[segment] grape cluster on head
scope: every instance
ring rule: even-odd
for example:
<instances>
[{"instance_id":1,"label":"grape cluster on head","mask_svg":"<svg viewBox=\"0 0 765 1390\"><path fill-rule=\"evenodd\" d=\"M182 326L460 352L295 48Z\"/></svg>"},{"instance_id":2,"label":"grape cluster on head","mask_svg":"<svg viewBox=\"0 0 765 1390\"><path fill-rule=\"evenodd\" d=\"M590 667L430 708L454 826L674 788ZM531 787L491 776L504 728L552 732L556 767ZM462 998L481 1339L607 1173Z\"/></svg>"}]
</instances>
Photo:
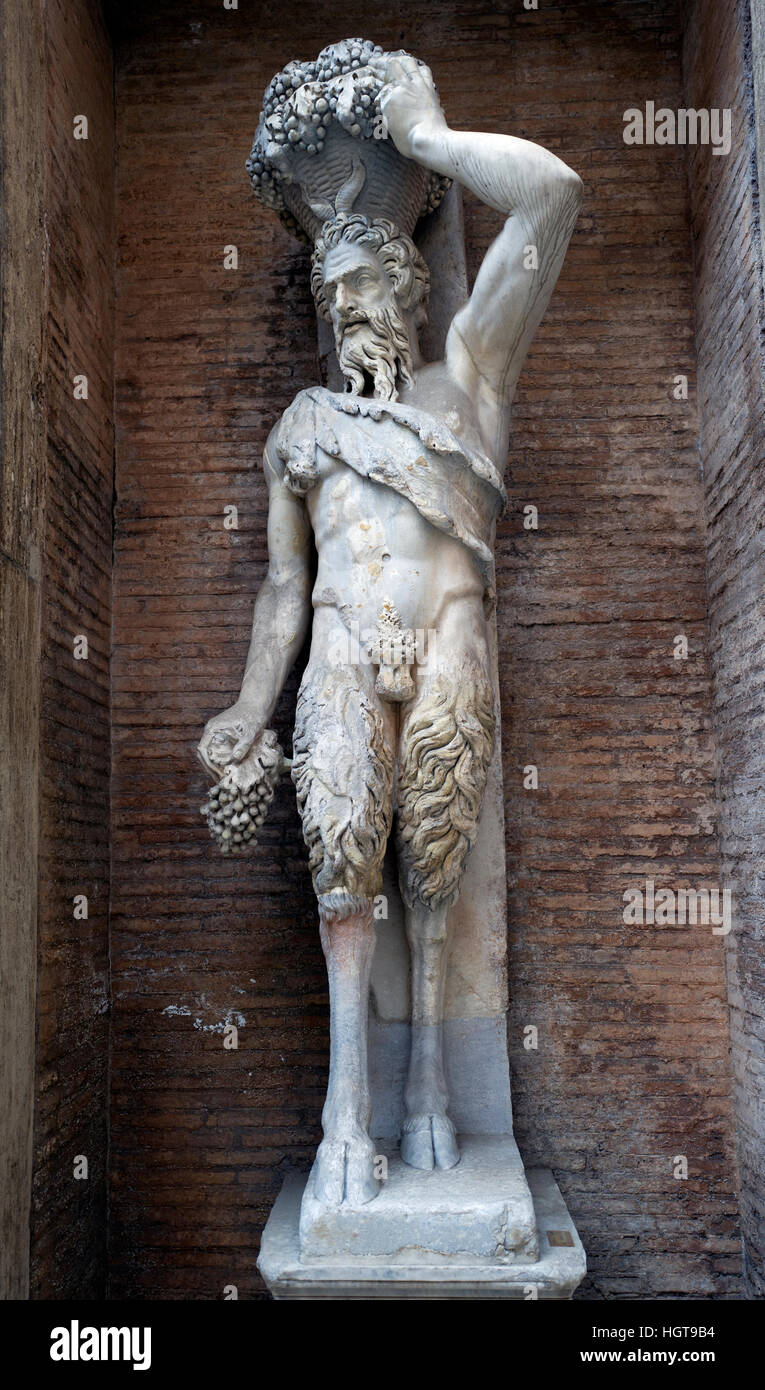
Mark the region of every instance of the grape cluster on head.
<instances>
[{"instance_id":1,"label":"grape cluster on head","mask_svg":"<svg viewBox=\"0 0 765 1390\"><path fill-rule=\"evenodd\" d=\"M370 140L380 132L381 113L378 100L382 83L368 64L371 57L381 57L384 49L370 41L356 38L328 45L314 60L294 60L273 78L267 87L252 150L246 165L253 189L260 201L277 212L293 231L301 232L285 204L281 186L282 176L278 161L292 148L314 156L321 153L330 126L335 122L354 138ZM433 172L430 177L424 211L433 211L438 205L451 181Z\"/></svg>"}]
</instances>

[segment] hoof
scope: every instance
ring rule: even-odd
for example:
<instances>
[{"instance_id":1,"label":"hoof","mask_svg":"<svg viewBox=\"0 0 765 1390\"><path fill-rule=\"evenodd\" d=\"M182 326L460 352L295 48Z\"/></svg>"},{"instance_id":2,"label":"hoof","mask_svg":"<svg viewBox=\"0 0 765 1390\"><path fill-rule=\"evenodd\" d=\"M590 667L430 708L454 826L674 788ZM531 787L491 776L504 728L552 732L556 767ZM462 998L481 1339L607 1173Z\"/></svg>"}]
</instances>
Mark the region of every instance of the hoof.
<instances>
[{"instance_id":1,"label":"hoof","mask_svg":"<svg viewBox=\"0 0 765 1390\"><path fill-rule=\"evenodd\" d=\"M453 1125L446 1115L429 1114L412 1116L405 1121L401 1142L401 1158L410 1166L427 1171L435 1168L448 1169L457 1165L460 1156Z\"/></svg>"},{"instance_id":2,"label":"hoof","mask_svg":"<svg viewBox=\"0 0 765 1390\"><path fill-rule=\"evenodd\" d=\"M328 1207L339 1207L345 1203L351 1206L365 1205L379 1194L379 1183L374 1174L374 1147L367 1137L360 1139L324 1139L318 1149L314 1167L314 1190L317 1200Z\"/></svg>"}]
</instances>

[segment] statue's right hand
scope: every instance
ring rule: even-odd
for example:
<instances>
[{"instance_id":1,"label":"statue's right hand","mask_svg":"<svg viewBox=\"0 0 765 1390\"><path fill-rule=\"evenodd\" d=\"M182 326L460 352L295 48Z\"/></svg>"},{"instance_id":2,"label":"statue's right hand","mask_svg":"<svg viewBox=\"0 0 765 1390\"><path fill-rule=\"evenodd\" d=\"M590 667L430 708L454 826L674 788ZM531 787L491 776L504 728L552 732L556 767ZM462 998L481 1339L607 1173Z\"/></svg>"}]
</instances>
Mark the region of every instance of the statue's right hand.
<instances>
[{"instance_id":1,"label":"statue's right hand","mask_svg":"<svg viewBox=\"0 0 765 1390\"><path fill-rule=\"evenodd\" d=\"M208 721L197 751L198 757L205 767L216 779L220 777L228 764L241 762L249 752L262 730L245 708L238 703Z\"/></svg>"},{"instance_id":2,"label":"statue's right hand","mask_svg":"<svg viewBox=\"0 0 765 1390\"><path fill-rule=\"evenodd\" d=\"M415 137L418 133L432 140L449 133L448 128L438 97L430 69L410 54L399 51L369 59L369 67L382 85L378 100L390 136L398 151L405 157L417 160Z\"/></svg>"}]
</instances>

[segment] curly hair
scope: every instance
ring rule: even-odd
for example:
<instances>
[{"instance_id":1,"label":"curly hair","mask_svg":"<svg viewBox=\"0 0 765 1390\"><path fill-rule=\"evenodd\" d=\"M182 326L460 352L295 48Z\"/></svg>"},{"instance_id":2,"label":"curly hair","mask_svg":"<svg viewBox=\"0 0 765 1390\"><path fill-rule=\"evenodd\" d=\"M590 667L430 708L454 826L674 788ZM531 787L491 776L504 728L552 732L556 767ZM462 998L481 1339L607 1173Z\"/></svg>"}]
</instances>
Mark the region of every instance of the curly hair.
<instances>
[{"instance_id":1,"label":"curly hair","mask_svg":"<svg viewBox=\"0 0 765 1390\"><path fill-rule=\"evenodd\" d=\"M316 895L326 914L345 915L355 912L380 892L382 866L392 821L393 752L388 742L379 703L360 678L359 669L308 664L299 690L294 731L292 776Z\"/></svg>"},{"instance_id":2,"label":"curly hair","mask_svg":"<svg viewBox=\"0 0 765 1390\"><path fill-rule=\"evenodd\" d=\"M323 267L327 252L343 242L357 243L370 248L378 257L393 282L396 298L402 310L411 310L427 298L430 288L430 274L426 263L412 240L388 219L370 219L360 213L344 213L324 223L314 248L311 266L311 287L318 314L326 320L330 320L329 308L324 288Z\"/></svg>"},{"instance_id":3,"label":"curly hair","mask_svg":"<svg viewBox=\"0 0 765 1390\"><path fill-rule=\"evenodd\" d=\"M416 900L431 908L456 901L467 856L477 836L478 819L494 745L496 726L494 691L487 671L479 668L459 670L456 678L438 675L430 689L415 703L402 728L398 773L398 839L400 881L404 900L411 906Z\"/></svg>"}]
</instances>

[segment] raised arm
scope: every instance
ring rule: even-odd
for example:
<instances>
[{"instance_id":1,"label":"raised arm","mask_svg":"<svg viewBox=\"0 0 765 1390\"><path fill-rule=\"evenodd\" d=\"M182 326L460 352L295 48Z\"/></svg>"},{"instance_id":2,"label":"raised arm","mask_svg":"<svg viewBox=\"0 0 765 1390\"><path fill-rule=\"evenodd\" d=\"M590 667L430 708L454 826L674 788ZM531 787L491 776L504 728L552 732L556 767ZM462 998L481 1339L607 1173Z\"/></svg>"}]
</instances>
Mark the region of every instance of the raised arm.
<instances>
[{"instance_id":1,"label":"raised arm","mask_svg":"<svg viewBox=\"0 0 765 1390\"><path fill-rule=\"evenodd\" d=\"M504 227L489 249L480 268L470 300L455 317L447 339L446 358L450 371L474 400L492 396L500 407L510 403L527 350L554 288L579 211L582 189L580 177L556 156L535 143L511 136L450 130L442 113L429 70L408 55L380 60L377 74L386 84L379 99L390 135L402 155L460 182L491 207L508 216Z\"/></svg>"},{"instance_id":2,"label":"raised arm","mask_svg":"<svg viewBox=\"0 0 765 1390\"><path fill-rule=\"evenodd\" d=\"M218 777L228 763L241 761L269 721L286 679L307 634L311 613L311 529L304 503L285 486L282 470L273 452L271 436L264 452L264 468L269 488L268 536L269 570L255 601L251 640L240 694L234 706L207 722L198 752L202 762L212 774Z\"/></svg>"}]
</instances>

